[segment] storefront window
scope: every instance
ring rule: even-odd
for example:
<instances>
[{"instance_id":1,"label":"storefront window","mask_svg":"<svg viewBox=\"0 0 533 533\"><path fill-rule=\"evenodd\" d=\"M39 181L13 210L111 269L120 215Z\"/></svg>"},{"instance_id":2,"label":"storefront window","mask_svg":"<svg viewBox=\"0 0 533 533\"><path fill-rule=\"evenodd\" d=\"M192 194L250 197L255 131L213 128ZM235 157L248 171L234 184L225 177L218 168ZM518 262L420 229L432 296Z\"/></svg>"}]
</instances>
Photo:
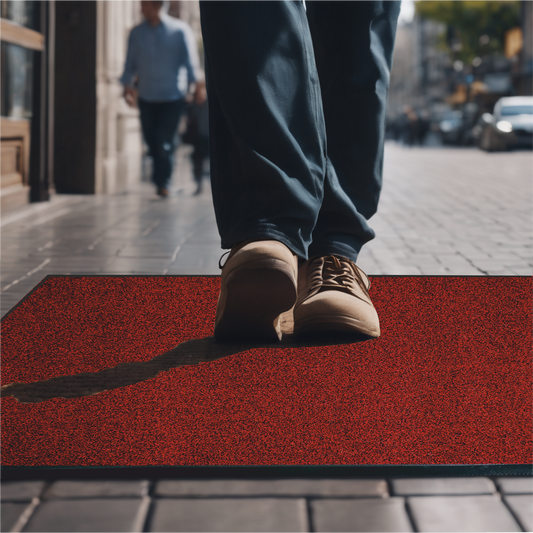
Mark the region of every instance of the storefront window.
<instances>
[{"instance_id":1,"label":"storefront window","mask_svg":"<svg viewBox=\"0 0 533 533\"><path fill-rule=\"evenodd\" d=\"M34 58L34 51L12 43L1 42L1 108L0 112L2 116L27 119L32 117L33 62ZM14 1L0 0L0 16L3 18L25 27L34 30L38 30L39 1Z\"/></svg>"},{"instance_id":2,"label":"storefront window","mask_svg":"<svg viewBox=\"0 0 533 533\"><path fill-rule=\"evenodd\" d=\"M38 2L32 1L20 1L22 0L11 1L1 0L1 17L31 29L38 30L37 25L37 7Z\"/></svg>"},{"instance_id":3,"label":"storefront window","mask_svg":"<svg viewBox=\"0 0 533 533\"><path fill-rule=\"evenodd\" d=\"M9 43L1 42L1 76L2 82L1 115L16 118L31 118L32 114L32 88L33 60L34 54L33 50L28 49Z\"/></svg>"}]
</instances>

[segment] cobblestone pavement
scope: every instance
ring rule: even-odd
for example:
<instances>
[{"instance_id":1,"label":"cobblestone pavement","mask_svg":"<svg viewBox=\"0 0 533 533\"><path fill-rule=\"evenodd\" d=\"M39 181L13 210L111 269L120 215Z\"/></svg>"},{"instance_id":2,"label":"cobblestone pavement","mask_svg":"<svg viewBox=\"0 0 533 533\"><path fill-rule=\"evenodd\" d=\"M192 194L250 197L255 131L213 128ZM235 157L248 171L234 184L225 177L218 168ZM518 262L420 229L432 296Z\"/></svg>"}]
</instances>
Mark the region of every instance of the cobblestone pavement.
<instances>
[{"instance_id":1,"label":"cobblestone pavement","mask_svg":"<svg viewBox=\"0 0 533 533\"><path fill-rule=\"evenodd\" d=\"M533 161L531 152L523 151L490 154L474 149L434 148L406 148L389 142L386 148L383 191L378 212L370 221L378 236L363 248L357 264L370 275L527 275L533 274L532 189ZM218 261L222 253L209 190L198 196L193 196L194 185L189 177L190 167L185 147L180 153L172 197L164 200L156 198L149 183L140 183L138 188L128 194L107 196L55 195L50 202L30 205L2 215L1 312L3 316L47 274L107 273L112 274L219 274Z\"/></svg>"},{"instance_id":2,"label":"cobblestone pavement","mask_svg":"<svg viewBox=\"0 0 533 533\"><path fill-rule=\"evenodd\" d=\"M384 169L384 184L378 214L370 221L378 236L363 249L360 265L372 274L448 275L529 275L533 274L532 223L533 208L532 197L533 157L530 151L488 154L477 149L427 148L411 149L389 144L386 150Z\"/></svg>"},{"instance_id":3,"label":"cobblestone pavement","mask_svg":"<svg viewBox=\"0 0 533 533\"><path fill-rule=\"evenodd\" d=\"M6 481L2 487L2 532L13 531L67 532L88 531L156 531L160 532L203 531L207 532L230 531L306 532L311 531L450 531L497 531L501 532L528 531L533 530L533 482L531 478L476 477L472 478L394 479L341 479L225 480L148 480L128 481L106 480L61 480L50 483L42 481Z\"/></svg>"},{"instance_id":4,"label":"cobblestone pavement","mask_svg":"<svg viewBox=\"0 0 533 533\"><path fill-rule=\"evenodd\" d=\"M101 480L3 482L2 487L2 531L533 531L533 477L315 480L175 480L151 479L135 481ZM474 149L434 148L406 148L390 143L386 149L383 193L378 214L370 221L378 236L362 250L359 265L370 275L529 275L533 274L532 222L532 188L533 161L531 151L488 154ZM179 151L178 168L171 197L165 200L155 198L151 185L141 182L136 190L124 195L98 196L55 195L49 203L31 205L2 214L1 307L2 316L48 274L217 274L221 252L209 190L194 197L186 147Z\"/></svg>"}]
</instances>

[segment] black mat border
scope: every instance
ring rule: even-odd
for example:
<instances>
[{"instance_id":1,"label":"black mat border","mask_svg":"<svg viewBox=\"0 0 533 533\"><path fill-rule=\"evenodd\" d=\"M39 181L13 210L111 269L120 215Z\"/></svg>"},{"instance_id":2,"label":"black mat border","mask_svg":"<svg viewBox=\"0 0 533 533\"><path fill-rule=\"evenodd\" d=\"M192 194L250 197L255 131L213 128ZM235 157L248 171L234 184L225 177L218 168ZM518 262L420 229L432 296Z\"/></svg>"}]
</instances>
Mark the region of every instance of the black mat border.
<instances>
[{"instance_id":1,"label":"black mat border","mask_svg":"<svg viewBox=\"0 0 533 533\"><path fill-rule=\"evenodd\" d=\"M488 464L484 465L317 465L295 466L135 466L113 467L2 467L1 476L3 481L42 479L52 480L63 479L120 479L127 480L151 478L163 479L167 478L188 480L215 479L341 479L366 478L410 478L441 477L533 476L533 464Z\"/></svg>"},{"instance_id":2,"label":"black mat border","mask_svg":"<svg viewBox=\"0 0 533 533\"><path fill-rule=\"evenodd\" d=\"M41 479L129 479L152 478L195 479L275 479L308 478L312 479L329 478L345 479L352 478L423 477L520 476L533 476L533 464L489 464L485 465L321 465L287 466L148 466L100 467L96 466L82 467L27 467L23 466L15 467L3 466L0 470L3 481ZM6 318L50 278L89 278L103 277L112 278L135 277L150 277L177 278L200 277L215 278L221 275L209 275L117 274L76 274L48 274L11 309L2 317L1 322ZM423 275L389 274L369 276L372 278L394 277L455 278L532 278L526 275L498 276L474 275Z\"/></svg>"}]
</instances>

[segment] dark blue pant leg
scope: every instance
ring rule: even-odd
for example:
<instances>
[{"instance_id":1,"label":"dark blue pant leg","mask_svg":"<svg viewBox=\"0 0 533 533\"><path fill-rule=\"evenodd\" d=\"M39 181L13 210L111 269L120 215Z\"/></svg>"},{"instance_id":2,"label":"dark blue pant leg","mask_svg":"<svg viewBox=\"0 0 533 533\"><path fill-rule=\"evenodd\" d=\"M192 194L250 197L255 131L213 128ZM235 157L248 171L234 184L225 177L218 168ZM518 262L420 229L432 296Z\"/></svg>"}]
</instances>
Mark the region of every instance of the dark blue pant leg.
<instances>
[{"instance_id":1,"label":"dark blue pant leg","mask_svg":"<svg viewBox=\"0 0 533 533\"><path fill-rule=\"evenodd\" d=\"M184 107L184 101L180 100L171 102L147 102L139 100L139 105L143 134L148 145L153 162L153 181L158 188L168 188L173 168L173 159L176 146L176 133L178 126Z\"/></svg>"},{"instance_id":2,"label":"dark blue pant leg","mask_svg":"<svg viewBox=\"0 0 533 533\"><path fill-rule=\"evenodd\" d=\"M382 144L384 109L399 2L307 2L311 32L301 1L281 2L201 2L208 93L210 100L210 129L213 196L222 245L226 249L239 240L255 238L273 238L282 241L301 256L336 253L355 260L362 245L375 236L366 221L375 211L381 185ZM333 137L326 154L326 126ZM335 143L332 156L328 156L331 142ZM349 4L344 10L336 4ZM315 54L320 67L317 73ZM326 93L324 100L319 85Z\"/></svg>"},{"instance_id":3,"label":"dark blue pant leg","mask_svg":"<svg viewBox=\"0 0 533 533\"><path fill-rule=\"evenodd\" d=\"M173 170L174 154L177 147L177 130L185 105L184 99L172 102L164 103L160 104L159 126L157 132L157 144L159 153L156 184L160 187L168 189Z\"/></svg>"},{"instance_id":4,"label":"dark blue pant leg","mask_svg":"<svg viewBox=\"0 0 533 533\"><path fill-rule=\"evenodd\" d=\"M138 105L140 114L141 130L142 128L143 137L148 147L148 155L153 158L155 150L156 115L152 105L148 102L138 99Z\"/></svg>"},{"instance_id":5,"label":"dark blue pant leg","mask_svg":"<svg viewBox=\"0 0 533 533\"><path fill-rule=\"evenodd\" d=\"M303 5L300 1L275 2L269 1L202 1L200 5L206 64L206 80L209 99L211 178L215 211L223 248L228 248L240 241L255 238L278 239L302 257L306 256L322 200L325 169L325 129L320 98L320 92L309 31Z\"/></svg>"},{"instance_id":6,"label":"dark blue pant leg","mask_svg":"<svg viewBox=\"0 0 533 533\"><path fill-rule=\"evenodd\" d=\"M324 196L308 256L338 254L355 260L363 244L375 237L367 221L376 211L381 190L387 97L397 21L400 8L400 1L307 1L307 12L321 88L322 102L326 125L328 157Z\"/></svg>"}]
</instances>

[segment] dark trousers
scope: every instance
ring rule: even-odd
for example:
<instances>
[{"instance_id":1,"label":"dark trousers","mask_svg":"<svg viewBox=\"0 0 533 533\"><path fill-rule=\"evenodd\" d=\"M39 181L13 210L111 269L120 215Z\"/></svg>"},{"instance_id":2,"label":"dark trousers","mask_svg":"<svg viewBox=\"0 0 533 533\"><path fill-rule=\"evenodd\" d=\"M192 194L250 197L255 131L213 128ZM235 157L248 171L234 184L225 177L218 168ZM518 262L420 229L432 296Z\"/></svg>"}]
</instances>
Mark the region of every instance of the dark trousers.
<instances>
[{"instance_id":1,"label":"dark trousers","mask_svg":"<svg viewBox=\"0 0 533 533\"><path fill-rule=\"evenodd\" d=\"M209 158L209 138L202 136L198 136L193 144L194 149L191 155L193 166L193 172L194 178L198 186L201 187L204 171L204 165L205 161Z\"/></svg>"},{"instance_id":2,"label":"dark trousers","mask_svg":"<svg viewBox=\"0 0 533 533\"><path fill-rule=\"evenodd\" d=\"M172 173L174 153L176 149L176 134L179 122L184 109L184 100L180 100L168 102L149 102L139 99L138 101L142 131L146 143L149 149L149 154L153 161L153 171L152 180L158 188L168 189Z\"/></svg>"},{"instance_id":3,"label":"dark trousers","mask_svg":"<svg viewBox=\"0 0 533 533\"><path fill-rule=\"evenodd\" d=\"M367 221L376 211L381 188L387 93L400 1L308 1L305 8L301 1L201 1L201 17L206 63L206 78L210 109L210 140L211 178L216 217L224 249L240 241L257 238L275 239L283 242L302 258L318 255L339 254L355 261L362 246L375 236Z\"/></svg>"}]
</instances>

